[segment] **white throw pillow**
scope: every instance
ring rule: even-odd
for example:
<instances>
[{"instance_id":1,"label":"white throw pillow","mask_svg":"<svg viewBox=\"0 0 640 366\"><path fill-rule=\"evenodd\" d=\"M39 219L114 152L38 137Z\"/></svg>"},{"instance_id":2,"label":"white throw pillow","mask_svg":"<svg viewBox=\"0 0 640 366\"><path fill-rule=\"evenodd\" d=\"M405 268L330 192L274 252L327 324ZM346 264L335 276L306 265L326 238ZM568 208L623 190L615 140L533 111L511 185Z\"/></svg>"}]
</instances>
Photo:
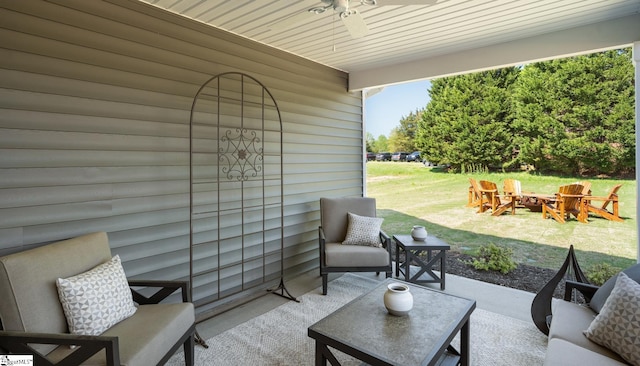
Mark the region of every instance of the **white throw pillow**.
<instances>
[{"instance_id":1,"label":"white throw pillow","mask_svg":"<svg viewBox=\"0 0 640 366\"><path fill-rule=\"evenodd\" d=\"M585 332L587 338L618 353L623 359L635 366L640 366L640 284L629 278L625 273L621 272L618 276L614 287L601 310Z\"/></svg>"},{"instance_id":2,"label":"white throw pillow","mask_svg":"<svg viewBox=\"0 0 640 366\"><path fill-rule=\"evenodd\" d=\"M85 335L99 335L117 323L133 315L136 309L132 296L119 256L117 255L110 260L84 273L64 279L59 277L56 282L58 293L64 312L71 333Z\"/></svg>"},{"instance_id":3,"label":"white throw pillow","mask_svg":"<svg viewBox=\"0 0 640 366\"><path fill-rule=\"evenodd\" d=\"M379 236L383 219L374 217L360 216L352 213L348 213L348 225L346 237L342 244L347 245L357 245L378 247L382 247Z\"/></svg>"}]
</instances>

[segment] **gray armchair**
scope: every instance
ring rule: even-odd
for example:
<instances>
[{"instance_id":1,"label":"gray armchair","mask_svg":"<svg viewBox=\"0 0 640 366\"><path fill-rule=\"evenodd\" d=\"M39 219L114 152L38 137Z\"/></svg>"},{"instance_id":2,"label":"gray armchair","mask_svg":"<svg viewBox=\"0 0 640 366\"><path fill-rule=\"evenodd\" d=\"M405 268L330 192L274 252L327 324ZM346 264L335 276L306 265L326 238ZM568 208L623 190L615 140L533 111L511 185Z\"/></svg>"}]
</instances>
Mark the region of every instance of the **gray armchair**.
<instances>
[{"instance_id":1,"label":"gray armchair","mask_svg":"<svg viewBox=\"0 0 640 366\"><path fill-rule=\"evenodd\" d=\"M348 212L361 216L376 217L376 202L374 198L358 197L349 197L345 198L320 198L321 224L319 231L319 241L320 275L322 276L323 294L327 295L328 273L359 272L385 272L387 278L391 276L392 272L391 251L390 253L391 240L383 231L379 232L381 247L377 247L362 245L343 245L342 243L347 233L348 225Z\"/></svg>"},{"instance_id":2,"label":"gray armchair","mask_svg":"<svg viewBox=\"0 0 640 366\"><path fill-rule=\"evenodd\" d=\"M72 365L163 365L180 347L184 348L186 366L194 365L195 315L187 281L129 281L129 286L140 286L148 289L161 288L154 295L146 296L132 288L133 301L139 305L133 315L117 323L100 335L77 335L69 333L67 322L56 288L56 279L69 277L88 271L112 258L106 232L87 235L0 257L0 354L32 354L36 365L53 365L57 364ZM158 303L177 290L181 290L183 302Z\"/></svg>"}]
</instances>

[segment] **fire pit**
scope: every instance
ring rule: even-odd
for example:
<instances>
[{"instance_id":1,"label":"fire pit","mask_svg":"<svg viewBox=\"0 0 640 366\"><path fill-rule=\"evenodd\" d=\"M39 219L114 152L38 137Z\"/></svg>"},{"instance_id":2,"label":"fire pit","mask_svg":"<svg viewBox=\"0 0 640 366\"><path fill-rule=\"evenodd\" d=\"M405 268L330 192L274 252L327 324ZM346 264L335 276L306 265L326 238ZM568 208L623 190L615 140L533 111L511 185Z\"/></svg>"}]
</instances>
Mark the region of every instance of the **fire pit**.
<instances>
[{"instance_id":1,"label":"fire pit","mask_svg":"<svg viewBox=\"0 0 640 366\"><path fill-rule=\"evenodd\" d=\"M522 205L529 209L530 211L535 212L541 212L542 210L542 200L536 197L528 196L523 196L520 201Z\"/></svg>"}]
</instances>

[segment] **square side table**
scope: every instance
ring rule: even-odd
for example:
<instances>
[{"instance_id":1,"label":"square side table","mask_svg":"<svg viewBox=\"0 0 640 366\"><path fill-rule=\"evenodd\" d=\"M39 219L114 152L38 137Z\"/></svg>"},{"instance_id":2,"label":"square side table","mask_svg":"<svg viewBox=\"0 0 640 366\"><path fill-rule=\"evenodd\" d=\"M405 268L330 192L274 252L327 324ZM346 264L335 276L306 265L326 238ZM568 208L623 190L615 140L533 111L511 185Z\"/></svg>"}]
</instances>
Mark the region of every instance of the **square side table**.
<instances>
[{"instance_id":1,"label":"square side table","mask_svg":"<svg viewBox=\"0 0 640 366\"><path fill-rule=\"evenodd\" d=\"M446 259L446 251L450 250L450 245L436 237L429 235L425 241L416 241L409 235L394 235L393 239L396 244L396 265L395 274L398 278L402 272L405 281L419 284L430 283L439 283L441 291L445 289ZM419 270L412 275L410 267L412 263L418 266ZM426 262L418 256L424 252L428 253ZM405 258L404 262L400 263L400 252L405 252ZM434 269L440 271L440 277L435 273Z\"/></svg>"}]
</instances>

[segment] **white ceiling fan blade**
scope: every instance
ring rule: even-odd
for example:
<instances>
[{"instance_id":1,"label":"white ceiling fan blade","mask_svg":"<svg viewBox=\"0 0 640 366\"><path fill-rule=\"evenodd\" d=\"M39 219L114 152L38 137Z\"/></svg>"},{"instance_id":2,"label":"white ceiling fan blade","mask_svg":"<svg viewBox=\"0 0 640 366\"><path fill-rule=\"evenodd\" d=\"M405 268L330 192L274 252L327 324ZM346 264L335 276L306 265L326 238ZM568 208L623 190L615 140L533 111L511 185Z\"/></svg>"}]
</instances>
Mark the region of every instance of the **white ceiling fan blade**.
<instances>
[{"instance_id":1,"label":"white ceiling fan blade","mask_svg":"<svg viewBox=\"0 0 640 366\"><path fill-rule=\"evenodd\" d=\"M369 30L365 22L360 13L355 10L351 10L348 15L341 15L343 23L350 33L352 38L356 39L364 37L368 34Z\"/></svg>"},{"instance_id":2,"label":"white ceiling fan blade","mask_svg":"<svg viewBox=\"0 0 640 366\"><path fill-rule=\"evenodd\" d=\"M293 28L297 26L305 23L311 20L311 19L317 15L308 11L304 11L279 21L273 23L269 25L269 30L284 30Z\"/></svg>"},{"instance_id":3,"label":"white ceiling fan blade","mask_svg":"<svg viewBox=\"0 0 640 366\"><path fill-rule=\"evenodd\" d=\"M394 5L431 5L435 4L439 1L437 0L377 0L377 6Z\"/></svg>"}]
</instances>

